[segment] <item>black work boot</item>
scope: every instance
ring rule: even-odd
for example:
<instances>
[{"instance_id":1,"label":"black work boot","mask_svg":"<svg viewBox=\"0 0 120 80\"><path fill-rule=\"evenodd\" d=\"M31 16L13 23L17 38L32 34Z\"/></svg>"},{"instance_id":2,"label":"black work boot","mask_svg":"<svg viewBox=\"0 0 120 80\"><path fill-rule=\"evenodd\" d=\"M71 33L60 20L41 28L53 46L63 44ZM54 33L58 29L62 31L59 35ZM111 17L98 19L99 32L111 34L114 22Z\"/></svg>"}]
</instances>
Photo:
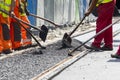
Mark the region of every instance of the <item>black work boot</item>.
<instances>
[{"instance_id":1,"label":"black work boot","mask_svg":"<svg viewBox=\"0 0 120 80\"><path fill-rule=\"evenodd\" d=\"M4 50L3 53L5 54L9 54L13 52L11 49L6 49L8 50Z\"/></svg>"},{"instance_id":2,"label":"black work boot","mask_svg":"<svg viewBox=\"0 0 120 80\"><path fill-rule=\"evenodd\" d=\"M111 57L114 58L120 59L120 54L119 56L116 52L116 54L111 54Z\"/></svg>"},{"instance_id":3,"label":"black work boot","mask_svg":"<svg viewBox=\"0 0 120 80\"><path fill-rule=\"evenodd\" d=\"M112 51L114 49L108 46L104 46L100 48L102 49L100 50L107 51Z\"/></svg>"}]
</instances>

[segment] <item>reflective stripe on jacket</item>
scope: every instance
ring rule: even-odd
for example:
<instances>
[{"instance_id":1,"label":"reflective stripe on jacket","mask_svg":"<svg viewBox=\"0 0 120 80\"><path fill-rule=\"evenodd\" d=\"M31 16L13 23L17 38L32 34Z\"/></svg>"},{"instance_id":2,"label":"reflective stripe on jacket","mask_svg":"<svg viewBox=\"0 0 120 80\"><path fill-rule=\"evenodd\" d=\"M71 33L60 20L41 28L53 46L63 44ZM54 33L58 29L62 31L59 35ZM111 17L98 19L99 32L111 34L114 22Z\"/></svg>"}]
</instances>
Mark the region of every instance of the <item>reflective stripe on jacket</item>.
<instances>
[{"instance_id":1,"label":"reflective stripe on jacket","mask_svg":"<svg viewBox=\"0 0 120 80\"><path fill-rule=\"evenodd\" d=\"M0 0L0 10L2 8L4 1L5 0ZM0 13L2 13L1 10Z\"/></svg>"},{"instance_id":2,"label":"reflective stripe on jacket","mask_svg":"<svg viewBox=\"0 0 120 80\"><path fill-rule=\"evenodd\" d=\"M25 11L25 7L24 2L26 1L22 2L21 0L20 4L23 11L23 13L20 13L21 16L25 16L26 15Z\"/></svg>"},{"instance_id":3,"label":"reflective stripe on jacket","mask_svg":"<svg viewBox=\"0 0 120 80\"><path fill-rule=\"evenodd\" d=\"M102 3L108 3L114 0L98 0L96 7L97 6L98 6Z\"/></svg>"}]
</instances>

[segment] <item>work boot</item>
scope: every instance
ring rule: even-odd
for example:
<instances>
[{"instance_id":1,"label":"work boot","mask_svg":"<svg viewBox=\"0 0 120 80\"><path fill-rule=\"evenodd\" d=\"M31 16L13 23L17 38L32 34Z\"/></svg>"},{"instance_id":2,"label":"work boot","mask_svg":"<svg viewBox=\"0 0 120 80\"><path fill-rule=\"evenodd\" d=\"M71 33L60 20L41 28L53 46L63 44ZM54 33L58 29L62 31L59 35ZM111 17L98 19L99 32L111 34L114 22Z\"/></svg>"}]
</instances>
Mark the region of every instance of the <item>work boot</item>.
<instances>
[{"instance_id":1,"label":"work boot","mask_svg":"<svg viewBox=\"0 0 120 80\"><path fill-rule=\"evenodd\" d=\"M114 49L108 46L104 46L100 48L102 49L100 50L107 51L112 51Z\"/></svg>"},{"instance_id":2,"label":"work boot","mask_svg":"<svg viewBox=\"0 0 120 80\"><path fill-rule=\"evenodd\" d=\"M96 51L100 51L100 48L92 45L90 48L90 46L86 46L87 49L90 49Z\"/></svg>"},{"instance_id":3,"label":"work boot","mask_svg":"<svg viewBox=\"0 0 120 80\"><path fill-rule=\"evenodd\" d=\"M17 51L18 50L22 50L23 49L22 45L21 47L16 48L13 50Z\"/></svg>"},{"instance_id":4,"label":"work boot","mask_svg":"<svg viewBox=\"0 0 120 80\"><path fill-rule=\"evenodd\" d=\"M8 50L3 50L4 55L5 54L9 54L13 52L11 49L6 49Z\"/></svg>"},{"instance_id":5,"label":"work boot","mask_svg":"<svg viewBox=\"0 0 120 80\"><path fill-rule=\"evenodd\" d=\"M120 59L120 54L119 56L116 52L116 54L111 54L111 57L114 58Z\"/></svg>"}]
</instances>

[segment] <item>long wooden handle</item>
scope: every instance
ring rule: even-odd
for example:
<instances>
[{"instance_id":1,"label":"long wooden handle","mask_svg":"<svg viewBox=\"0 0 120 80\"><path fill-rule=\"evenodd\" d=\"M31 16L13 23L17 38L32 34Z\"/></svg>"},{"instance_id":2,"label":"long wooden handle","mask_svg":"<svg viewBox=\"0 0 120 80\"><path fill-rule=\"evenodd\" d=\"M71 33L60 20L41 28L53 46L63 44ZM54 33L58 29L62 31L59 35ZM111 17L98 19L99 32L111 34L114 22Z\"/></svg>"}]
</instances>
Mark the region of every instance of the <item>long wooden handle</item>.
<instances>
[{"instance_id":1,"label":"long wooden handle","mask_svg":"<svg viewBox=\"0 0 120 80\"><path fill-rule=\"evenodd\" d=\"M84 16L80 22L75 28L69 35L69 37L73 34L82 23L86 16Z\"/></svg>"},{"instance_id":2,"label":"long wooden handle","mask_svg":"<svg viewBox=\"0 0 120 80\"><path fill-rule=\"evenodd\" d=\"M34 14L30 13L29 14L29 15L40 19L48 22L56 26L56 27L60 27L61 26L57 24L52 21L47 19Z\"/></svg>"}]
</instances>

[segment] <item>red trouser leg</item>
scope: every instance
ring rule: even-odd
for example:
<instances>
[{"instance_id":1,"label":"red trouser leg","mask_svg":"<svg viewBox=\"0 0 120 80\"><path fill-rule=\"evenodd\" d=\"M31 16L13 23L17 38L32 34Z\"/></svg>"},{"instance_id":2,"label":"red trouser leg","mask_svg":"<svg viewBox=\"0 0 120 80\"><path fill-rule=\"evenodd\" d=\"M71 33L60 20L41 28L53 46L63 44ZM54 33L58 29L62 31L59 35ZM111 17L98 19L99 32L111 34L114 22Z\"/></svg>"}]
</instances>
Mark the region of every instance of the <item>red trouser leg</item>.
<instances>
[{"instance_id":1,"label":"red trouser leg","mask_svg":"<svg viewBox=\"0 0 120 80\"><path fill-rule=\"evenodd\" d=\"M97 33L103 29L107 26L112 23L112 17L114 9L114 3L112 2L108 3L100 5L99 4L98 11L98 18L96 24L97 24L96 29L96 33ZM102 33L96 37L95 38L93 43L92 44L93 46L100 47L101 41L104 40L105 44L106 45L110 45L108 46L112 47L113 38L112 37L112 27Z\"/></svg>"},{"instance_id":2,"label":"red trouser leg","mask_svg":"<svg viewBox=\"0 0 120 80\"><path fill-rule=\"evenodd\" d=\"M104 39L105 43L105 46L108 46L112 48L113 47L112 42L113 44L113 39L112 35L113 35L112 31L112 27L110 28L109 29L105 31ZM114 10L114 2L113 4L112 2L108 4L111 5L107 7L107 6L105 7L109 9L108 12L108 14L107 25L112 24L112 18Z\"/></svg>"}]
</instances>

